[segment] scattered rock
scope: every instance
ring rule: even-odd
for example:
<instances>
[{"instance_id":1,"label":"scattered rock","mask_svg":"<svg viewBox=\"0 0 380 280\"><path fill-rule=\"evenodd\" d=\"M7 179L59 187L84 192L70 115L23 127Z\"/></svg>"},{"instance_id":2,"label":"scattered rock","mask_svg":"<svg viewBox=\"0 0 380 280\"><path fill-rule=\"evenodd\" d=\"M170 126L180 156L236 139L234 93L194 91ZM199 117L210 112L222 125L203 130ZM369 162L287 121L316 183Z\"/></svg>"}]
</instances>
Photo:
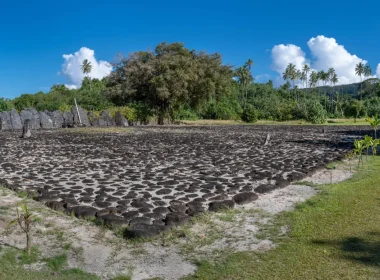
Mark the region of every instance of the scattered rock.
<instances>
[{"instance_id":1,"label":"scattered rock","mask_svg":"<svg viewBox=\"0 0 380 280\"><path fill-rule=\"evenodd\" d=\"M172 212L167 214L165 219L164 220L165 224L170 227L182 225L189 221L190 217L184 213L178 212Z\"/></svg>"},{"instance_id":2,"label":"scattered rock","mask_svg":"<svg viewBox=\"0 0 380 280\"><path fill-rule=\"evenodd\" d=\"M216 212L216 211L229 209L234 207L235 204L233 200L225 200L221 201L214 201L210 203L209 204L209 211L213 211Z\"/></svg>"},{"instance_id":3,"label":"scattered rock","mask_svg":"<svg viewBox=\"0 0 380 280\"><path fill-rule=\"evenodd\" d=\"M236 203L240 205L247 204L252 202L258 199L258 195L252 192L245 192L237 194L233 197L233 198Z\"/></svg>"},{"instance_id":4,"label":"scattered rock","mask_svg":"<svg viewBox=\"0 0 380 280\"><path fill-rule=\"evenodd\" d=\"M128 238L150 238L156 236L161 232L165 230L165 226L155 225L151 225L143 223L137 223L132 226L127 228L125 231L125 236Z\"/></svg>"}]
</instances>

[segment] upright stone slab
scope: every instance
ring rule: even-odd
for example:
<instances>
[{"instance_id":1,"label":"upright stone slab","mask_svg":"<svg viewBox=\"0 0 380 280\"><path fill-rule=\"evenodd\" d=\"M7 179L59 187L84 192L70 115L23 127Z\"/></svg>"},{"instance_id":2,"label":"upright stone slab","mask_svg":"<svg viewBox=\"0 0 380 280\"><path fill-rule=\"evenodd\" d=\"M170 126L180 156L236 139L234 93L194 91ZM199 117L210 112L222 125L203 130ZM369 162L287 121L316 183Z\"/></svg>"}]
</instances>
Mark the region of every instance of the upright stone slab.
<instances>
[{"instance_id":1,"label":"upright stone slab","mask_svg":"<svg viewBox=\"0 0 380 280\"><path fill-rule=\"evenodd\" d=\"M41 128L39 114L37 110L33 108L29 108L22 110L20 113L21 123L22 121L23 125L28 118L30 120L30 124L32 129L36 129Z\"/></svg>"},{"instance_id":2,"label":"upright stone slab","mask_svg":"<svg viewBox=\"0 0 380 280\"><path fill-rule=\"evenodd\" d=\"M3 129L3 118L1 114L0 116L0 131L4 130Z\"/></svg>"},{"instance_id":3,"label":"upright stone slab","mask_svg":"<svg viewBox=\"0 0 380 280\"><path fill-rule=\"evenodd\" d=\"M51 129L55 126L53 126L53 122L49 116L44 112L39 112L40 121L41 125L41 128L46 129Z\"/></svg>"},{"instance_id":4,"label":"upright stone slab","mask_svg":"<svg viewBox=\"0 0 380 280\"><path fill-rule=\"evenodd\" d=\"M10 116L10 112L0 112L0 116L2 117L2 129L4 130L13 128L11 127Z\"/></svg>"},{"instance_id":5,"label":"upright stone slab","mask_svg":"<svg viewBox=\"0 0 380 280\"><path fill-rule=\"evenodd\" d=\"M74 117L74 123L77 125L83 125L87 127L89 127L91 126L89 120L88 121L87 111L79 106L78 107L78 111L76 107L77 106L72 106L72 107L71 111ZM79 121L78 112L79 111L80 120Z\"/></svg>"},{"instance_id":6,"label":"upright stone slab","mask_svg":"<svg viewBox=\"0 0 380 280\"><path fill-rule=\"evenodd\" d=\"M14 109L13 108L10 112L10 117L11 127L14 129L22 129L23 125L22 125L20 116L16 110Z\"/></svg>"},{"instance_id":7,"label":"upright stone slab","mask_svg":"<svg viewBox=\"0 0 380 280\"><path fill-rule=\"evenodd\" d=\"M99 126L99 117L94 114L93 112L89 112L88 114L88 118L91 125L92 126Z\"/></svg>"},{"instance_id":8,"label":"upright stone slab","mask_svg":"<svg viewBox=\"0 0 380 280\"><path fill-rule=\"evenodd\" d=\"M63 126L64 121L63 114L58 110L51 112L46 112L47 114L51 119L53 123L53 127L56 128L62 128Z\"/></svg>"},{"instance_id":9,"label":"upright stone slab","mask_svg":"<svg viewBox=\"0 0 380 280\"><path fill-rule=\"evenodd\" d=\"M23 127L23 132L21 137L24 138L29 138L31 137L31 133L32 121L30 119L26 119L28 120L25 120Z\"/></svg>"},{"instance_id":10,"label":"upright stone slab","mask_svg":"<svg viewBox=\"0 0 380 280\"><path fill-rule=\"evenodd\" d=\"M128 121L124 116L124 115L120 114L122 113L118 111L119 112L116 112L115 118L115 122L116 126L125 127L129 126Z\"/></svg>"},{"instance_id":11,"label":"upright stone slab","mask_svg":"<svg viewBox=\"0 0 380 280\"><path fill-rule=\"evenodd\" d=\"M104 111L103 110L99 119L99 126L113 126L116 124L111 116L109 109Z\"/></svg>"},{"instance_id":12,"label":"upright stone slab","mask_svg":"<svg viewBox=\"0 0 380 280\"><path fill-rule=\"evenodd\" d=\"M62 127L66 128L73 127L74 123L74 118L72 113L70 112L64 112L63 115L63 122Z\"/></svg>"}]
</instances>

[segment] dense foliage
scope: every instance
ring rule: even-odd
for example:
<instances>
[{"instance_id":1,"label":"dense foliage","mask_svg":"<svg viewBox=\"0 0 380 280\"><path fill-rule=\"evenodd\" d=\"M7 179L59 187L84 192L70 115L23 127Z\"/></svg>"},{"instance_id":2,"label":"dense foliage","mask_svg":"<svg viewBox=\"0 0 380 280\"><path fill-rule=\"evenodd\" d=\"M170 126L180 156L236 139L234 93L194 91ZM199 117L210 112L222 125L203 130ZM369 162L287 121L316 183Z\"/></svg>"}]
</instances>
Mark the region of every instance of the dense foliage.
<instances>
[{"instance_id":1,"label":"dense foliage","mask_svg":"<svg viewBox=\"0 0 380 280\"><path fill-rule=\"evenodd\" d=\"M278 88L274 88L272 81L264 84L255 83L251 73L253 61L249 59L243 66L234 68L223 64L221 55L217 53L209 54L202 51L189 50L181 43L161 43L152 51L141 51L133 53L126 57L121 57L114 65L114 72L101 80L85 77L79 89L69 89L62 85L54 85L48 93L23 94L12 100L0 99L0 112L14 108L18 110L33 107L40 111L49 110L67 111L74 103L74 97L80 106L95 113L107 108L114 112L121 109L128 119L147 121L155 115L161 124L165 120L204 119L230 119L254 122L258 119L283 121L297 119L302 119L315 123L324 123L327 117L350 117L355 118L368 115L373 116L380 113L380 84L378 79L371 78L357 84L335 86L338 80L333 68L318 73L311 71L308 65L298 70L290 63L282 77L288 82ZM358 75L366 77L371 72L363 65L358 65ZM85 75L91 73L91 62L83 61L82 70ZM305 86L302 90L296 86L300 83Z\"/></svg>"}]
</instances>

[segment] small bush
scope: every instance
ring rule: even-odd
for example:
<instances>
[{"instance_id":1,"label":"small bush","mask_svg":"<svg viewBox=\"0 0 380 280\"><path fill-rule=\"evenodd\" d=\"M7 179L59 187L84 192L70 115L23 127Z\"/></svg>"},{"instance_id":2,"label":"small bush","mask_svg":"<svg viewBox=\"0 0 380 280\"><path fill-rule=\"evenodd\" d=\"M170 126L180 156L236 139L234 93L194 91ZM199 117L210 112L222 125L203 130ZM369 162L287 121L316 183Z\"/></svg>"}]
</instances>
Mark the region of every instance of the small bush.
<instances>
[{"instance_id":1,"label":"small bush","mask_svg":"<svg viewBox=\"0 0 380 280\"><path fill-rule=\"evenodd\" d=\"M254 107L248 106L250 107L245 108L243 111L241 118L244 122L251 123L257 122L259 113Z\"/></svg>"}]
</instances>

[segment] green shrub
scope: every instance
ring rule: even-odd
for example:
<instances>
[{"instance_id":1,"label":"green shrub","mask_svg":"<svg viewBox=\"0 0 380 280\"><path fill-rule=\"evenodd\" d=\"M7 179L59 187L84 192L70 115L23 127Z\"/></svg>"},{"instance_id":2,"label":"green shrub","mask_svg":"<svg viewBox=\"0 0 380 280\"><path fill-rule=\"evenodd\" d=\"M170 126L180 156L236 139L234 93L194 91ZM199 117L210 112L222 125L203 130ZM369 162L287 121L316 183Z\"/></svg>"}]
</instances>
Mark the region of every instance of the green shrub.
<instances>
[{"instance_id":1,"label":"green shrub","mask_svg":"<svg viewBox=\"0 0 380 280\"><path fill-rule=\"evenodd\" d=\"M259 112L253 107L251 106L247 106L243 111L241 118L244 122L251 123L253 123L257 121L258 120Z\"/></svg>"}]
</instances>

